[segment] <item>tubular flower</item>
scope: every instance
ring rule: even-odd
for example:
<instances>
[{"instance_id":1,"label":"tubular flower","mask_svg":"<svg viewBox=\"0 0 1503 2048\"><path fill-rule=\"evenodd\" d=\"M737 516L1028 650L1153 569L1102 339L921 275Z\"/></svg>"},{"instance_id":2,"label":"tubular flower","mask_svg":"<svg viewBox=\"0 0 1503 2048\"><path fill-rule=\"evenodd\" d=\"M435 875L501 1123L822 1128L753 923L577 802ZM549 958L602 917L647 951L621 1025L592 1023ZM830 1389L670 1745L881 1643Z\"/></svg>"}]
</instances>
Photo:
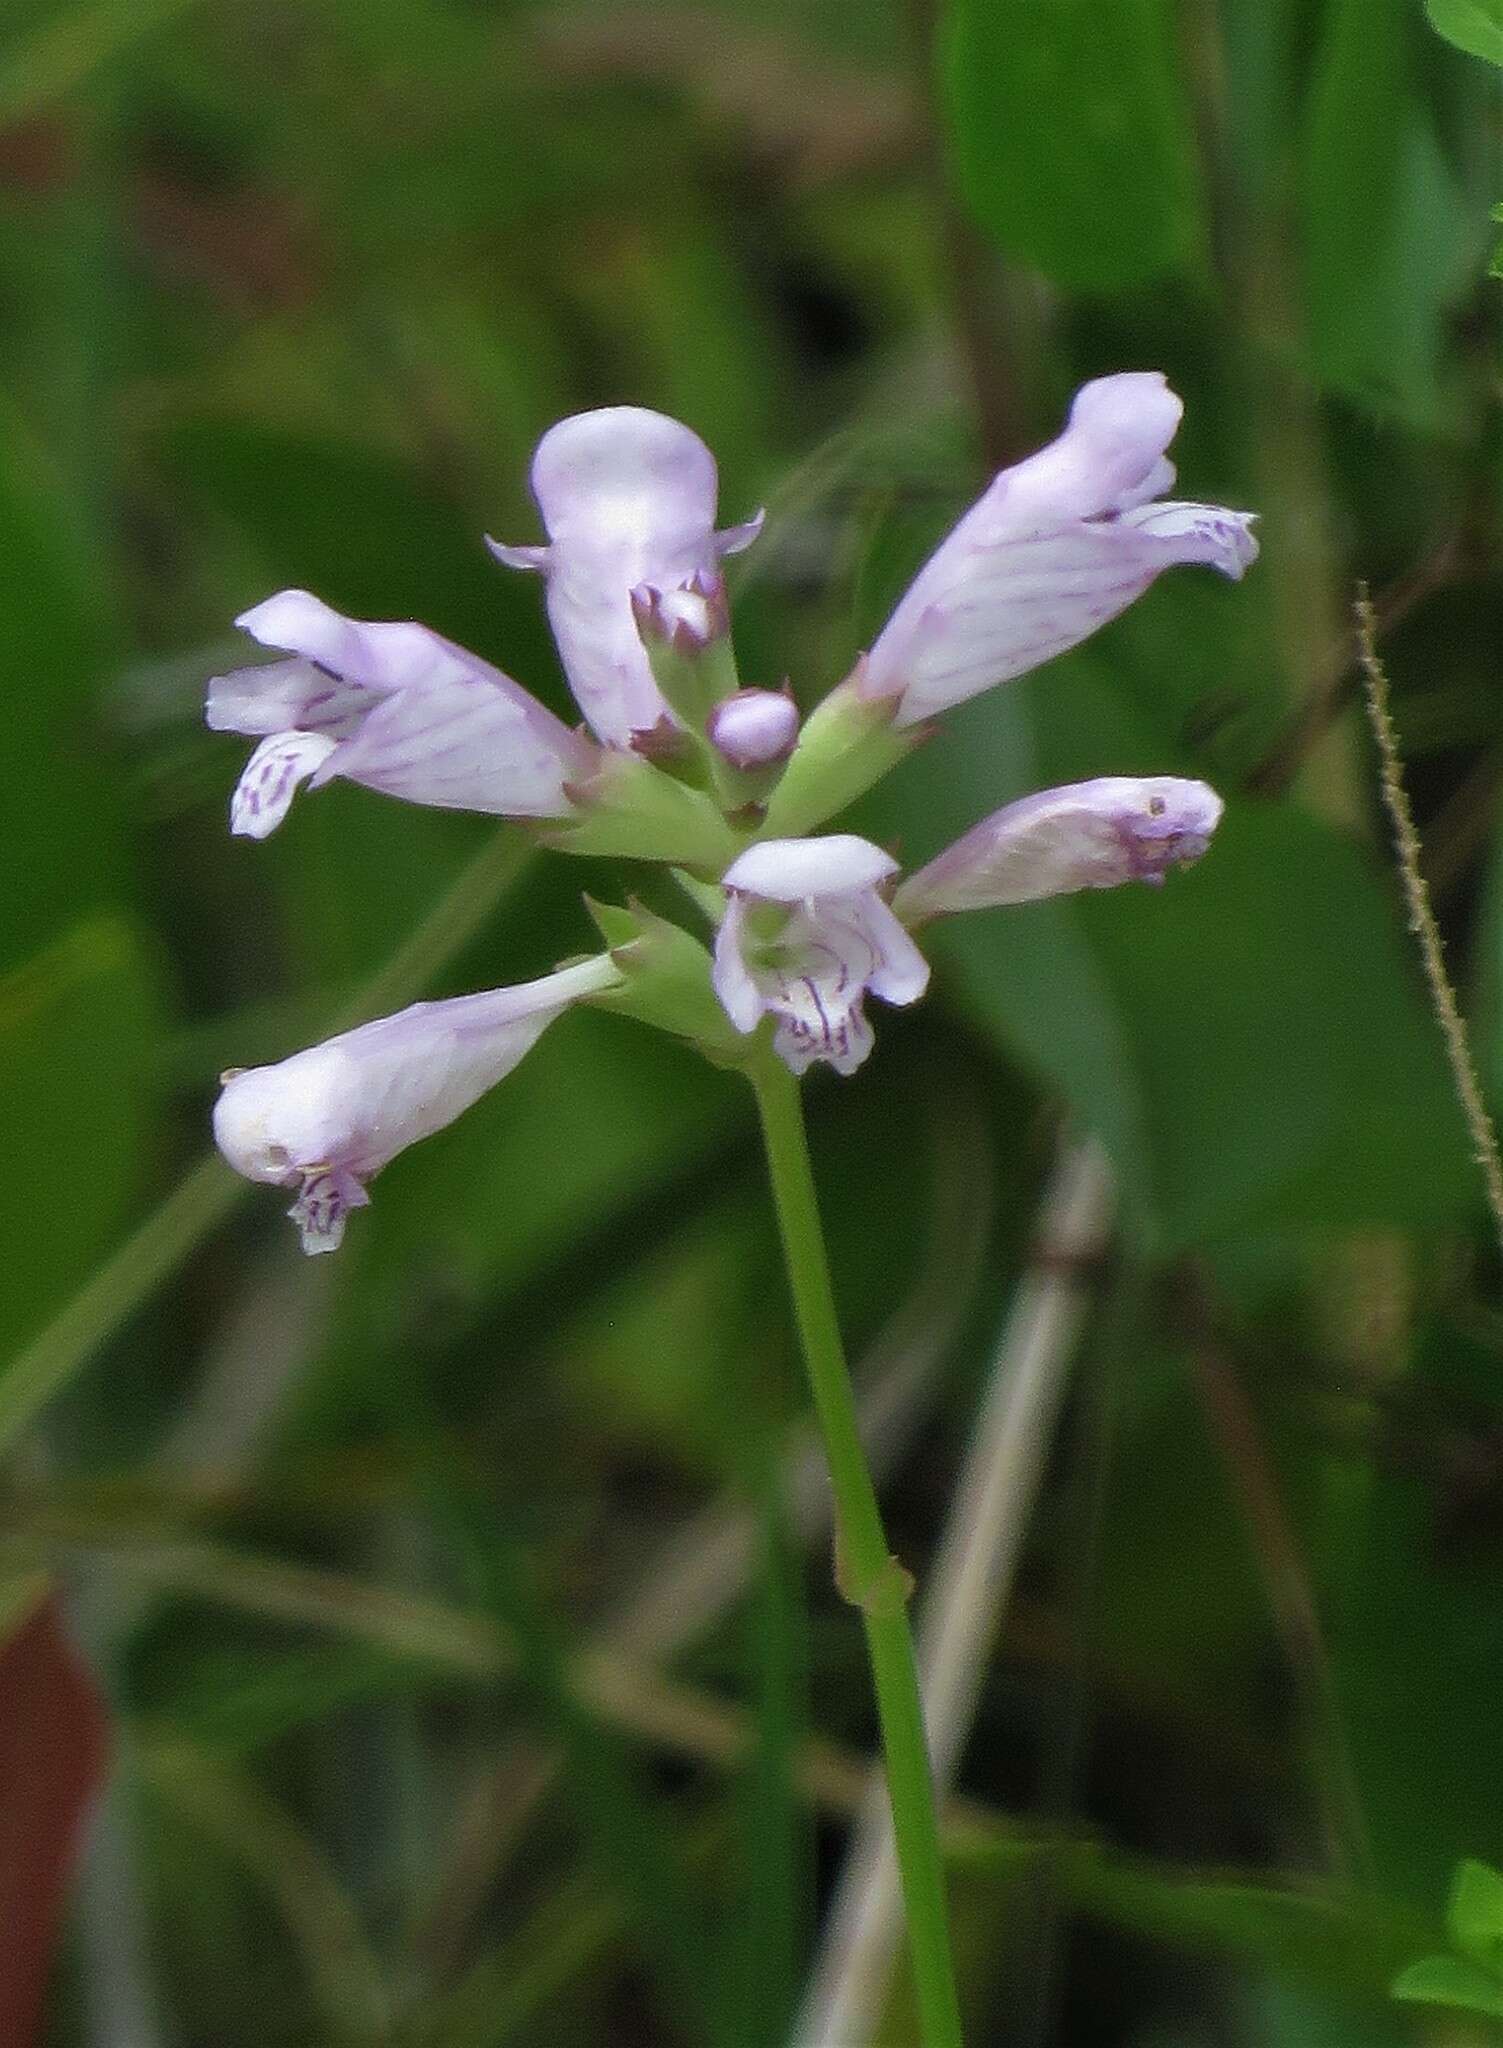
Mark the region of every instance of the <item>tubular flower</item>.
<instances>
[{"instance_id":1,"label":"tubular flower","mask_svg":"<svg viewBox=\"0 0 1503 2048\"><path fill-rule=\"evenodd\" d=\"M722 1006L739 1032L751 1033L765 1013L778 1018L773 1047L796 1074L820 1060L845 1075L856 1071L874 1043L863 1005L868 990L893 1004L906 1005L923 995L930 975L927 963L877 888L897 871L897 863L870 842L849 834L804 840L768 840L747 850L725 872L727 906L715 944L713 979Z\"/></svg>"},{"instance_id":2,"label":"tubular flower","mask_svg":"<svg viewBox=\"0 0 1503 2048\"><path fill-rule=\"evenodd\" d=\"M693 612L692 598L708 589L720 557L748 546L760 530L761 516L723 532L716 533L717 470L709 449L688 427L654 411L614 406L560 421L542 437L532 463L531 486L550 540L543 546L488 545L510 567L539 570L545 575L549 618L575 701L601 742L629 747L633 733L649 731L674 716L655 680L633 615L632 594L658 593L672 615ZM682 606L670 594L689 592Z\"/></svg>"},{"instance_id":3,"label":"tubular flower","mask_svg":"<svg viewBox=\"0 0 1503 2048\"><path fill-rule=\"evenodd\" d=\"M365 1183L404 1148L448 1125L517 1066L544 1030L571 1002L617 987L622 977L606 955L517 987L415 1005L306 1049L274 1065L229 1072L214 1113L215 1140L230 1166L250 1179L298 1190L290 1215L309 1255L339 1247L348 1211L368 1205Z\"/></svg>"},{"instance_id":4,"label":"tubular flower","mask_svg":"<svg viewBox=\"0 0 1503 2048\"><path fill-rule=\"evenodd\" d=\"M282 821L301 782L317 787L339 777L418 803L519 817L562 818L572 810L564 786L591 774L596 752L505 674L417 623L349 621L305 591L287 590L246 611L236 622L260 643L284 651L286 659L212 678L205 717L211 728L262 737L231 800L231 831L263 839Z\"/></svg>"},{"instance_id":5,"label":"tubular flower","mask_svg":"<svg viewBox=\"0 0 1503 2048\"><path fill-rule=\"evenodd\" d=\"M863 698L896 698L895 725L904 728L1045 662L1082 641L1133 603L1165 568L1202 563L1238 580L1257 555L1250 514L1164 498L1176 475L1165 453L1182 417L1182 404L1159 373L1125 373L1086 384L1076 395L1065 430L1051 445L999 475L921 569L873 645L857 685Z\"/></svg>"},{"instance_id":6,"label":"tubular flower","mask_svg":"<svg viewBox=\"0 0 1503 2048\"><path fill-rule=\"evenodd\" d=\"M1133 880L1162 885L1169 870L1194 863L1206 850L1224 809L1220 798L1203 782L1167 777L1098 779L1039 792L1006 806L982 821L902 885L894 900L894 912L911 925L944 914L1026 902L1085 889L1109 888Z\"/></svg>"}]
</instances>

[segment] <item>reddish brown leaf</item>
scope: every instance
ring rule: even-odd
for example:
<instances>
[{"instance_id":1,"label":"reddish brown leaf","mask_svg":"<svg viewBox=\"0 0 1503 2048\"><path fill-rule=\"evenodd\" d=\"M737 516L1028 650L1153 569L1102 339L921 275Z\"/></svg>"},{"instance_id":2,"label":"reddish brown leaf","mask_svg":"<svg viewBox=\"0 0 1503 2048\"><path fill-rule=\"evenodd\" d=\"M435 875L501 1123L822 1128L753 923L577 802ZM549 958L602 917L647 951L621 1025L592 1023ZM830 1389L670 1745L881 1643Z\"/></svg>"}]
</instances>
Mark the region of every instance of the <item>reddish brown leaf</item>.
<instances>
[{"instance_id":1,"label":"reddish brown leaf","mask_svg":"<svg viewBox=\"0 0 1503 2048\"><path fill-rule=\"evenodd\" d=\"M88 1807L103 1775L109 1746L106 1704L66 1633L56 1596L43 1594L0 1648L0 1929L0 2040L10 2048L30 2048L38 2034L42 2007Z\"/></svg>"}]
</instances>

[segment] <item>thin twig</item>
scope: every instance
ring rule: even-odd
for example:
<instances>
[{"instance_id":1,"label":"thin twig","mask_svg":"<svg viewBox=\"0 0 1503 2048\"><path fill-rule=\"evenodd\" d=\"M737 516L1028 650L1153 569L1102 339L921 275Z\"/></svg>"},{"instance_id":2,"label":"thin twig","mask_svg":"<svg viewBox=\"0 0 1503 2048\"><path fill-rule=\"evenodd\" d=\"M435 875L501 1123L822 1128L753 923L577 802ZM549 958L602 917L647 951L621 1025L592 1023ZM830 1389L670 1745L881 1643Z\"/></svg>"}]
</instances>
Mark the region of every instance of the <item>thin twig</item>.
<instances>
[{"instance_id":1,"label":"thin twig","mask_svg":"<svg viewBox=\"0 0 1503 2048\"><path fill-rule=\"evenodd\" d=\"M1086 1306L1089 1270L1109 1232L1113 1203L1110 1169L1098 1148L1090 1143L1071 1147L1057 1167L1043 1207L1039 1249L1010 1310L924 1603L920 1637L921 1679L933 1770L941 1799L952 1783L977 1704L988 1658L1005 1609ZM881 1777L873 1775L827 1920L825 1935L793 2039L802 2048L869 2040L877 2023L901 1926L899 1886Z\"/></svg>"},{"instance_id":2,"label":"thin twig","mask_svg":"<svg viewBox=\"0 0 1503 2048\"><path fill-rule=\"evenodd\" d=\"M1379 753L1381 793L1393 827L1396 856L1407 906L1409 925L1419 942L1424 974L1444 1040L1456 1092L1465 1118L1499 1238L1503 1246L1503 1168L1496 1129L1486 1106L1466 1027L1445 963L1443 944L1421 868L1421 846L1403 779L1402 762L1390 708L1390 687L1376 648L1377 621L1365 585L1359 585L1355 609L1358 652L1368 716Z\"/></svg>"}]
</instances>

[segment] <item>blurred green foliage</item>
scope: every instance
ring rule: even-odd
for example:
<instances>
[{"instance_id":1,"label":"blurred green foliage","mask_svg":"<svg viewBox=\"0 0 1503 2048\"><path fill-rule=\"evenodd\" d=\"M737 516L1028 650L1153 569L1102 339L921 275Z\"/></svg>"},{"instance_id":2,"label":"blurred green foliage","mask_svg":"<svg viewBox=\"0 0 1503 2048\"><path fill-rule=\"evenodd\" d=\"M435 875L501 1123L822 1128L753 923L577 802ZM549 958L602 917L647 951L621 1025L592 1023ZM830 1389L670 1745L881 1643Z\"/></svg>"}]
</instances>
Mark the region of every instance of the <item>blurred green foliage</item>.
<instances>
[{"instance_id":1,"label":"blurred green foliage","mask_svg":"<svg viewBox=\"0 0 1503 2048\"><path fill-rule=\"evenodd\" d=\"M480 536L534 537L525 468L538 433L569 409L628 400L685 416L718 451L727 518L769 505L767 534L736 566L742 670L812 700L842 676L928 548L993 470L1046 439L1086 376L1157 366L1185 397L1183 492L1259 511L1264 559L1239 589L1180 573L1081 651L968 707L861 807L861 824L918 860L1009 796L1077 775L1203 774L1229 799L1213 855L1169 888L990 913L937 936L931 1000L880 1020L878 1056L856 1081L809 1090L843 1310L858 1354L906 1303L949 1321L887 1477L896 1541L922 1581L1026 1252L1061 1110L1107 1146L1125 1223L1105 1289L1132 1288L1131 1316L1094 1318L962 1776L982 1815L957 1851L958 1920L974 2039L1308 2047L1407 2038L1389 1983L1444 1942L1445 1886L1464 1858L1503 1863L1495 1704L1503 1694L1503 1271L1393 887L1348 673L1353 581L1372 582L1433 883L1487 1083L1503 1097L1500 289L1485 276L1503 130L1498 9L1484 0L949 0L738 0L11 0L0 23L0 586L9 672L0 961L6 1344L56 1391L6 1465L6 1570L55 1565L121 1722L115 1791L52 1989L53 2048L104 2048L109 2012L141 2015L140 2045L779 2043L810 1963L870 1715L858 1636L775 1478L802 1403L751 1119L739 1084L619 1017L573 1016L470 1118L392 1165L337 1261L300 1265L273 1193L173 1195L204 1149L216 1071L306 1043L428 922L415 974L433 994L524 979L593 944L580 890L617 903L642 880L606 862L510 861L490 824L333 787L260 847L224 834L240 748L200 728L203 678L234 658L234 614L277 587L302 584L357 615L422 617L566 708L534 583L496 570ZM707 1500L741 1516L749 1563L673 1642L620 1616L657 1587Z\"/></svg>"}]
</instances>

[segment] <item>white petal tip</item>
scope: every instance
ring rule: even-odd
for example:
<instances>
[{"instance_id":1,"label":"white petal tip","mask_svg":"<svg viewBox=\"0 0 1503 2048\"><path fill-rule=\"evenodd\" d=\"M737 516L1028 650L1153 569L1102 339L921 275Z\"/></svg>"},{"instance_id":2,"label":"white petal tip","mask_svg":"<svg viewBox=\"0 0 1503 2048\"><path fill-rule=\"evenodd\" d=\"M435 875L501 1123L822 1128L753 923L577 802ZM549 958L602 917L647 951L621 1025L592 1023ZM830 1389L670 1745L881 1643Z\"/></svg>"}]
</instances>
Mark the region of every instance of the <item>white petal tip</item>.
<instances>
[{"instance_id":1,"label":"white petal tip","mask_svg":"<svg viewBox=\"0 0 1503 2048\"><path fill-rule=\"evenodd\" d=\"M510 568L523 571L540 572L547 569L550 551L547 545L525 544L505 544L486 534L484 540L486 548L497 561Z\"/></svg>"},{"instance_id":2,"label":"white petal tip","mask_svg":"<svg viewBox=\"0 0 1503 2048\"><path fill-rule=\"evenodd\" d=\"M369 1196L360 1181L351 1173L339 1169L312 1173L306 1178L296 1201L286 1213L299 1230L302 1251L310 1257L335 1251L342 1245L347 1216L351 1210L369 1206Z\"/></svg>"},{"instance_id":3,"label":"white petal tip","mask_svg":"<svg viewBox=\"0 0 1503 2048\"><path fill-rule=\"evenodd\" d=\"M873 843L856 835L836 834L804 839L766 840L747 848L724 873L725 887L778 902L792 903L821 896L842 895L869 888L897 873L898 863Z\"/></svg>"},{"instance_id":4,"label":"white petal tip","mask_svg":"<svg viewBox=\"0 0 1503 2048\"><path fill-rule=\"evenodd\" d=\"M723 556L742 552L757 540L765 524L766 514L765 508L759 508L749 519L716 534L714 538L714 545L717 555Z\"/></svg>"},{"instance_id":5,"label":"white petal tip","mask_svg":"<svg viewBox=\"0 0 1503 2048\"><path fill-rule=\"evenodd\" d=\"M327 762L339 743L325 735L294 730L270 736L255 749L232 796L230 812L231 834L262 840L284 820L299 785Z\"/></svg>"}]
</instances>

